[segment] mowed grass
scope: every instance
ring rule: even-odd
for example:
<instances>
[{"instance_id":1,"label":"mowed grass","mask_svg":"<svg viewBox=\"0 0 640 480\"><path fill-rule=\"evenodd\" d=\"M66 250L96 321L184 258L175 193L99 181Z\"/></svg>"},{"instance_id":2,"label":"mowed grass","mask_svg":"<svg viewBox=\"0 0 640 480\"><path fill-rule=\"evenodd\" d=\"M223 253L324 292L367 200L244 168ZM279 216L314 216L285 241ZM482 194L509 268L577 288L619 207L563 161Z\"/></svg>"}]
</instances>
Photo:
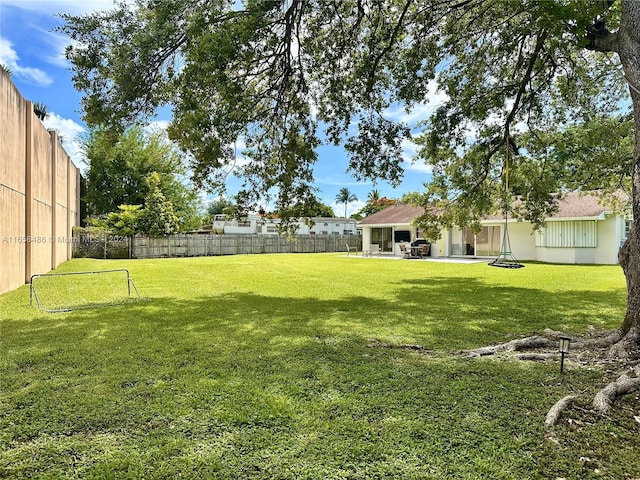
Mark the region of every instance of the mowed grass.
<instances>
[{"instance_id":1,"label":"mowed grass","mask_svg":"<svg viewBox=\"0 0 640 480\"><path fill-rule=\"evenodd\" d=\"M60 266L57 272L129 268L144 302L50 315L28 306L28 287L1 296L0 423L0 477L110 479L134 478L289 479L458 479L635 478L640 476L640 441L636 395L621 400L610 417L598 417L579 406L557 427L546 429L543 420L550 406L567 393L592 393L603 386L603 372L572 364L562 377L557 362L520 362L503 358L468 358L458 352L539 332L546 328L582 334L590 327L614 328L620 325L626 302L625 281L619 266L567 266L532 264L521 270L490 268L485 264L451 264L356 258L333 254L285 254L125 261L73 260ZM427 350L376 347L375 341L390 345L417 344Z\"/></svg>"}]
</instances>

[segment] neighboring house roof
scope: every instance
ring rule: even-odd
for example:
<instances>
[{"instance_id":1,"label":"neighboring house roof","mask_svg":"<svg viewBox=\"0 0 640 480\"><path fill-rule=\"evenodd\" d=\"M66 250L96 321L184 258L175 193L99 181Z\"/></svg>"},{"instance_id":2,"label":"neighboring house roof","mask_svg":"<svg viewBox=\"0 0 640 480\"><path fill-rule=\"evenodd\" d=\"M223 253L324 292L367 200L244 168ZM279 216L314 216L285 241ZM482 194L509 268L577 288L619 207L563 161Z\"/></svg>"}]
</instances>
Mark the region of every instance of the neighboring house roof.
<instances>
[{"instance_id":1,"label":"neighboring house roof","mask_svg":"<svg viewBox=\"0 0 640 480\"><path fill-rule=\"evenodd\" d=\"M598 195L594 194L579 192L568 192L558 203L558 210L550 220L570 219L602 219L606 213L610 213L612 209L600 203L602 201ZM369 216L360 221L357 225L410 225L413 220L424 213L423 207L416 207L404 204L396 204ZM487 220L496 220L502 218L499 216L488 216Z\"/></svg>"},{"instance_id":2,"label":"neighboring house roof","mask_svg":"<svg viewBox=\"0 0 640 480\"><path fill-rule=\"evenodd\" d=\"M324 222L343 223L347 222L350 223L355 223L355 220L350 218L338 217L311 217L311 220L315 222L316 223Z\"/></svg>"}]
</instances>

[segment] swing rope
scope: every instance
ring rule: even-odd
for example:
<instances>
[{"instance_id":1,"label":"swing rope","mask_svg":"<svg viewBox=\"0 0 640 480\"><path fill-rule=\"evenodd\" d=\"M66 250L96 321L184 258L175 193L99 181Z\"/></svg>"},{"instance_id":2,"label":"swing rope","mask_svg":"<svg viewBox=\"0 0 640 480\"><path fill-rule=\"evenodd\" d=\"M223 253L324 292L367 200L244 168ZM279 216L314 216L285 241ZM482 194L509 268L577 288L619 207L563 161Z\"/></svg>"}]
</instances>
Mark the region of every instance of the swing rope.
<instances>
[{"instance_id":1,"label":"swing rope","mask_svg":"<svg viewBox=\"0 0 640 480\"><path fill-rule=\"evenodd\" d=\"M508 218L509 206L508 202L509 194L509 153L510 143L509 131L507 128L506 139L505 179L504 222L505 220L502 242L498 257L488 264L489 266L493 266L505 268L522 268L524 267L515 257L512 252L508 230Z\"/></svg>"}]
</instances>

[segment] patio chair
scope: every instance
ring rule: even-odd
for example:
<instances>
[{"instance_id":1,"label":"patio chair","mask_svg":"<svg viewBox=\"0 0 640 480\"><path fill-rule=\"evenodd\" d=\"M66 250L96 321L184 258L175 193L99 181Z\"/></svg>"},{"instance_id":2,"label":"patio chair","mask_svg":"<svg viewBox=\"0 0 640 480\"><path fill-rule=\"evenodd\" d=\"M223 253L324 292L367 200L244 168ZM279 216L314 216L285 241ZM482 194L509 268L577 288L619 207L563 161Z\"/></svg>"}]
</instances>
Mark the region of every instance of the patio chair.
<instances>
[{"instance_id":1,"label":"patio chair","mask_svg":"<svg viewBox=\"0 0 640 480\"><path fill-rule=\"evenodd\" d=\"M419 253L420 258L430 257L430 244L423 244Z\"/></svg>"},{"instance_id":2,"label":"patio chair","mask_svg":"<svg viewBox=\"0 0 640 480\"><path fill-rule=\"evenodd\" d=\"M357 254L357 247L355 246L351 246L348 244L346 244L347 257L348 255L349 257L350 252L353 251Z\"/></svg>"},{"instance_id":3,"label":"patio chair","mask_svg":"<svg viewBox=\"0 0 640 480\"><path fill-rule=\"evenodd\" d=\"M380 248L379 244L371 244L368 250L363 250L363 256L370 256L376 255L380 256Z\"/></svg>"},{"instance_id":4,"label":"patio chair","mask_svg":"<svg viewBox=\"0 0 640 480\"><path fill-rule=\"evenodd\" d=\"M411 257L411 253L410 250L408 250L405 244L400 244L399 247L400 247L400 251L403 257L404 258L408 259Z\"/></svg>"}]
</instances>

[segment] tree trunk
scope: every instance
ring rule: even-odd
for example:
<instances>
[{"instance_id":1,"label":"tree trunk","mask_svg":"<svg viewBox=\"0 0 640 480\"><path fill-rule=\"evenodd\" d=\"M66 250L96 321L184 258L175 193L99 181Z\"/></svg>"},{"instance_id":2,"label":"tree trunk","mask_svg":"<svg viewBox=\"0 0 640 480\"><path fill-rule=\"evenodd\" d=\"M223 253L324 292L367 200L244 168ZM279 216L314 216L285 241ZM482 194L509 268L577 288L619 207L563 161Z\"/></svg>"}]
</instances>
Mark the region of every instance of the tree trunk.
<instances>
[{"instance_id":1,"label":"tree trunk","mask_svg":"<svg viewBox=\"0 0 640 480\"><path fill-rule=\"evenodd\" d=\"M629 236L619 254L619 260L626 278L628 303L624 321L621 327L622 340L612 348L612 354L617 355L637 349L640 345L640 244L638 240L640 236L640 3L636 0L622 0L621 4L622 8L620 26L617 36L617 49L626 79L629 85L634 115L635 129L635 141L633 165L631 174L632 178L632 207L634 222Z\"/></svg>"},{"instance_id":2,"label":"tree trunk","mask_svg":"<svg viewBox=\"0 0 640 480\"><path fill-rule=\"evenodd\" d=\"M637 227L640 223L635 221L632 230L631 228L630 234L619 253L619 261L625 275L627 287L627 310L621 328L621 332L626 339L626 335L633 335L634 328L636 331L640 322L640 254L638 242L638 234ZM634 218L639 218L634 214Z\"/></svg>"}]
</instances>

